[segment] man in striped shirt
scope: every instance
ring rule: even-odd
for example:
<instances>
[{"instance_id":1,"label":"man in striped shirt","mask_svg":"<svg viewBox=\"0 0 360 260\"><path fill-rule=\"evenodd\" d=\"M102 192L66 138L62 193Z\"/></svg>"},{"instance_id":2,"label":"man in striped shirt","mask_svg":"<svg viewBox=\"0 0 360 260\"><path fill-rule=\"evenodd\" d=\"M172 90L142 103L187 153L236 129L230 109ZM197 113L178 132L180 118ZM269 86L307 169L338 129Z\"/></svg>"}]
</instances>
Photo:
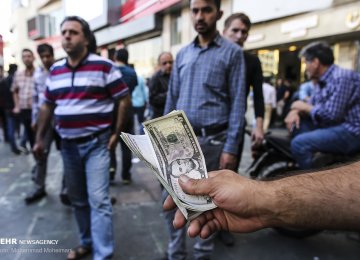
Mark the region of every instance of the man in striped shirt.
<instances>
[{"instance_id":1,"label":"man in striped shirt","mask_svg":"<svg viewBox=\"0 0 360 260\"><path fill-rule=\"evenodd\" d=\"M114 249L114 245L112 221L112 209L109 194L109 167L110 159L109 152L116 146L120 132L124 126L124 120L131 101L127 85L122 81L121 74L111 61L98 56L89 52L92 35L88 23L80 17L71 16L65 18L61 25L62 45L68 57L52 65L45 93L45 102L40 109L38 128L34 150L37 156L42 156L43 150L43 138L53 113L55 114L56 128L62 139L61 150L64 163L66 183L69 197L73 207L80 232L80 246L73 249L68 255L68 259L76 259L94 251L94 259L108 259L112 257ZM110 127L113 122L113 109L115 100L119 100L118 111L114 124L114 131Z\"/></svg>"},{"instance_id":2,"label":"man in striped shirt","mask_svg":"<svg viewBox=\"0 0 360 260\"><path fill-rule=\"evenodd\" d=\"M292 104L291 110L285 120L288 129L295 129L293 134L297 136L292 140L291 145L292 154L302 169L309 169L313 167L313 156L315 152L351 155L360 151L360 74L356 72L341 68L333 64L334 60L334 56L331 48L325 42L316 42L304 47L300 54L303 58L306 65L306 70L310 79L317 81L313 94L309 103L302 101L297 101Z\"/></svg>"}]
</instances>

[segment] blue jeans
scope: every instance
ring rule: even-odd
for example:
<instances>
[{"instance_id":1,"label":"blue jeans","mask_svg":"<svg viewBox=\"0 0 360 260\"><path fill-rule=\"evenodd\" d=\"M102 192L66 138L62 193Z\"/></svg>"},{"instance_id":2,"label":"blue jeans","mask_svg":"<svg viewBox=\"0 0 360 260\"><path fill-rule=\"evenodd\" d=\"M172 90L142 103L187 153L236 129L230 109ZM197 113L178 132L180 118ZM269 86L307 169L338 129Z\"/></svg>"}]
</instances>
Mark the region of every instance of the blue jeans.
<instances>
[{"instance_id":1,"label":"blue jeans","mask_svg":"<svg viewBox=\"0 0 360 260\"><path fill-rule=\"evenodd\" d=\"M11 110L7 110L6 112L6 116L7 124L6 122L7 130L6 128L8 140L13 150L18 150L18 149L15 138L15 126L16 122L18 119L12 112Z\"/></svg>"},{"instance_id":2,"label":"blue jeans","mask_svg":"<svg viewBox=\"0 0 360 260\"><path fill-rule=\"evenodd\" d=\"M169 239L167 254L169 260L181 260L186 259L187 255L186 244L186 227L176 230L172 225L176 210L164 212L164 215L168 229L170 238ZM225 131L216 135L203 137L198 137L198 140L204 155L208 172L220 169L219 168L219 164L220 158L223 148L226 136L226 132ZM214 247L214 240L215 234L206 239L196 238L196 242L194 246L194 259L209 258L211 257ZM162 195L163 201L165 200L168 194L164 188Z\"/></svg>"},{"instance_id":3,"label":"blue jeans","mask_svg":"<svg viewBox=\"0 0 360 260\"><path fill-rule=\"evenodd\" d=\"M72 141L62 140L61 150L64 164L66 183L68 190L68 195L74 209L76 219L80 233L80 244L86 246L92 246L94 253L94 259L111 259L114 249L114 244L112 218L112 208L109 195L109 171L110 159L107 147L110 135L110 131L106 131L95 138L87 142L79 144Z\"/></svg>"},{"instance_id":4,"label":"blue jeans","mask_svg":"<svg viewBox=\"0 0 360 260\"><path fill-rule=\"evenodd\" d=\"M356 136L348 131L345 127L341 125L325 128L320 128L316 129L310 121L304 121L301 126L298 135L291 141L291 149L294 159L298 162L300 169L308 169L312 168L313 158L313 154L317 152L346 155L350 155L360 151L360 136Z\"/></svg>"}]
</instances>

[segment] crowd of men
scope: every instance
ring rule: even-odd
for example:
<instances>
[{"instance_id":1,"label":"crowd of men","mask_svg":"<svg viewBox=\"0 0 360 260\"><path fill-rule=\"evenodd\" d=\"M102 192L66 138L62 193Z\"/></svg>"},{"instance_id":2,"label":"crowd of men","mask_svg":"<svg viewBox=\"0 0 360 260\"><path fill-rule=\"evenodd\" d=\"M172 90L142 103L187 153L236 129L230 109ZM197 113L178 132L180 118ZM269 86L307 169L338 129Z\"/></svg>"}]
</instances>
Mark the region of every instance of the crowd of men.
<instances>
[{"instance_id":1,"label":"crowd of men","mask_svg":"<svg viewBox=\"0 0 360 260\"><path fill-rule=\"evenodd\" d=\"M180 177L181 187L189 194L208 195L213 199L218 208L201 215L190 223L188 230L190 236L200 236L194 246L194 259L210 259L214 248L215 234L228 246L235 244L231 232L247 232L270 226L287 225L327 228L358 229L359 204L355 208L352 196L359 195L358 189L347 189L354 183L359 183L354 170L358 163L338 171L334 170L317 173L310 179L301 175L265 184L247 179L236 174L242 155L245 125L246 100L252 86L255 112L255 124L251 136L253 146L260 145L269 126L272 111L280 101L289 100L287 89L277 101L275 90L263 76L260 60L254 55L242 50L252 25L249 17L242 13L233 14L226 19L222 36L217 29L217 22L223 17L219 0L190 0L191 21L197 34L194 40L179 51L174 59L170 52L162 52L158 58L158 70L149 80L146 88L144 80L129 63L129 52L122 48L115 53L115 63L96 54L96 40L87 22L78 16L67 16L61 24L62 46L68 56L55 63L53 48L47 44L38 45L37 51L42 63L42 67L34 68L35 56L29 48L22 51L22 60L26 69L17 71L9 71L9 76L1 81L1 113L5 135L14 154L25 153L31 149L36 163L32 171L34 190L24 199L28 205L46 196L45 181L47 169L47 160L52 141L56 140L63 159L64 175L61 201L72 206L79 229L80 243L68 254L67 259L78 259L93 252L94 259L110 259L114 252L114 239L112 219L112 201L109 195L109 184L117 172L116 147L120 141L122 152L122 180L124 184L131 184L132 153L119 138L120 131L134 132L134 114L140 124L144 119L145 106L149 103L154 118L175 110L184 110L197 136L205 158L207 170L211 172L209 180L192 180L185 176ZM326 43L318 42L305 47L301 53L311 85L301 87L301 100L288 104L289 111L284 121L294 137L291 147L293 155L301 169L311 169L313 155L317 152L352 155L360 151L360 74L336 66L331 48ZM183 259L187 258L185 220L175 208L167 193L163 189L165 219L170 233L166 259ZM335 203L341 212L350 211L353 215L329 214L329 205ZM18 119L25 131L18 146L16 136ZM317 211L321 212L322 219L308 221L303 219ZM294 213L291 218L274 214L292 209ZM332 192L338 192L337 200L326 200ZM297 189L291 190L291 182L301 183ZM299 208L294 208L289 198L298 201ZM278 198L279 194L293 193L293 196ZM306 190L314 194L309 198L302 195ZM281 199L282 209L277 208ZM256 201L242 199L249 197ZM328 188L320 190L326 184Z\"/></svg>"}]
</instances>

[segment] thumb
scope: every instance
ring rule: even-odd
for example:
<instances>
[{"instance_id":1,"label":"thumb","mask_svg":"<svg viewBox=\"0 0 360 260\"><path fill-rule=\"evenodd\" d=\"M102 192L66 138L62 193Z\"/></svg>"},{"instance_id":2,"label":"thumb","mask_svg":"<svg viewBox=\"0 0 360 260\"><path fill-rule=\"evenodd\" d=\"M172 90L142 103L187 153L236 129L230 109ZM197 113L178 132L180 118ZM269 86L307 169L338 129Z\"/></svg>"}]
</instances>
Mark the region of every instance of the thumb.
<instances>
[{"instance_id":1,"label":"thumb","mask_svg":"<svg viewBox=\"0 0 360 260\"><path fill-rule=\"evenodd\" d=\"M211 178L205 179L192 179L187 176L183 174L184 175L181 175L179 179L179 183L181 187L184 192L190 195L208 195L210 192L210 187L211 187L210 183L212 182Z\"/></svg>"}]
</instances>

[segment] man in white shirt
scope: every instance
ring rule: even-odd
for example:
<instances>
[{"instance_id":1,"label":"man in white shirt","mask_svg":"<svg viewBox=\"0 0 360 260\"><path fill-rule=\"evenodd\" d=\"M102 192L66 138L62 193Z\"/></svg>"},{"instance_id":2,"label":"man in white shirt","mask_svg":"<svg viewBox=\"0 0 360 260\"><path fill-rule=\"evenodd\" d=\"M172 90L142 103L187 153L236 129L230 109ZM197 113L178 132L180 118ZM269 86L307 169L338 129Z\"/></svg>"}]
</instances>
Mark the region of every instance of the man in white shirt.
<instances>
[{"instance_id":1,"label":"man in white shirt","mask_svg":"<svg viewBox=\"0 0 360 260\"><path fill-rule=\"evenodd\" d=\"M272 110L277 107L276 106L276 91L275 87L270 84L270 77L264 77L264 82L262 86L263 90L264 104L265 105L264 122L263 129L265 133L267 131L271 121Z\"/></svg>"}]
</instances>

